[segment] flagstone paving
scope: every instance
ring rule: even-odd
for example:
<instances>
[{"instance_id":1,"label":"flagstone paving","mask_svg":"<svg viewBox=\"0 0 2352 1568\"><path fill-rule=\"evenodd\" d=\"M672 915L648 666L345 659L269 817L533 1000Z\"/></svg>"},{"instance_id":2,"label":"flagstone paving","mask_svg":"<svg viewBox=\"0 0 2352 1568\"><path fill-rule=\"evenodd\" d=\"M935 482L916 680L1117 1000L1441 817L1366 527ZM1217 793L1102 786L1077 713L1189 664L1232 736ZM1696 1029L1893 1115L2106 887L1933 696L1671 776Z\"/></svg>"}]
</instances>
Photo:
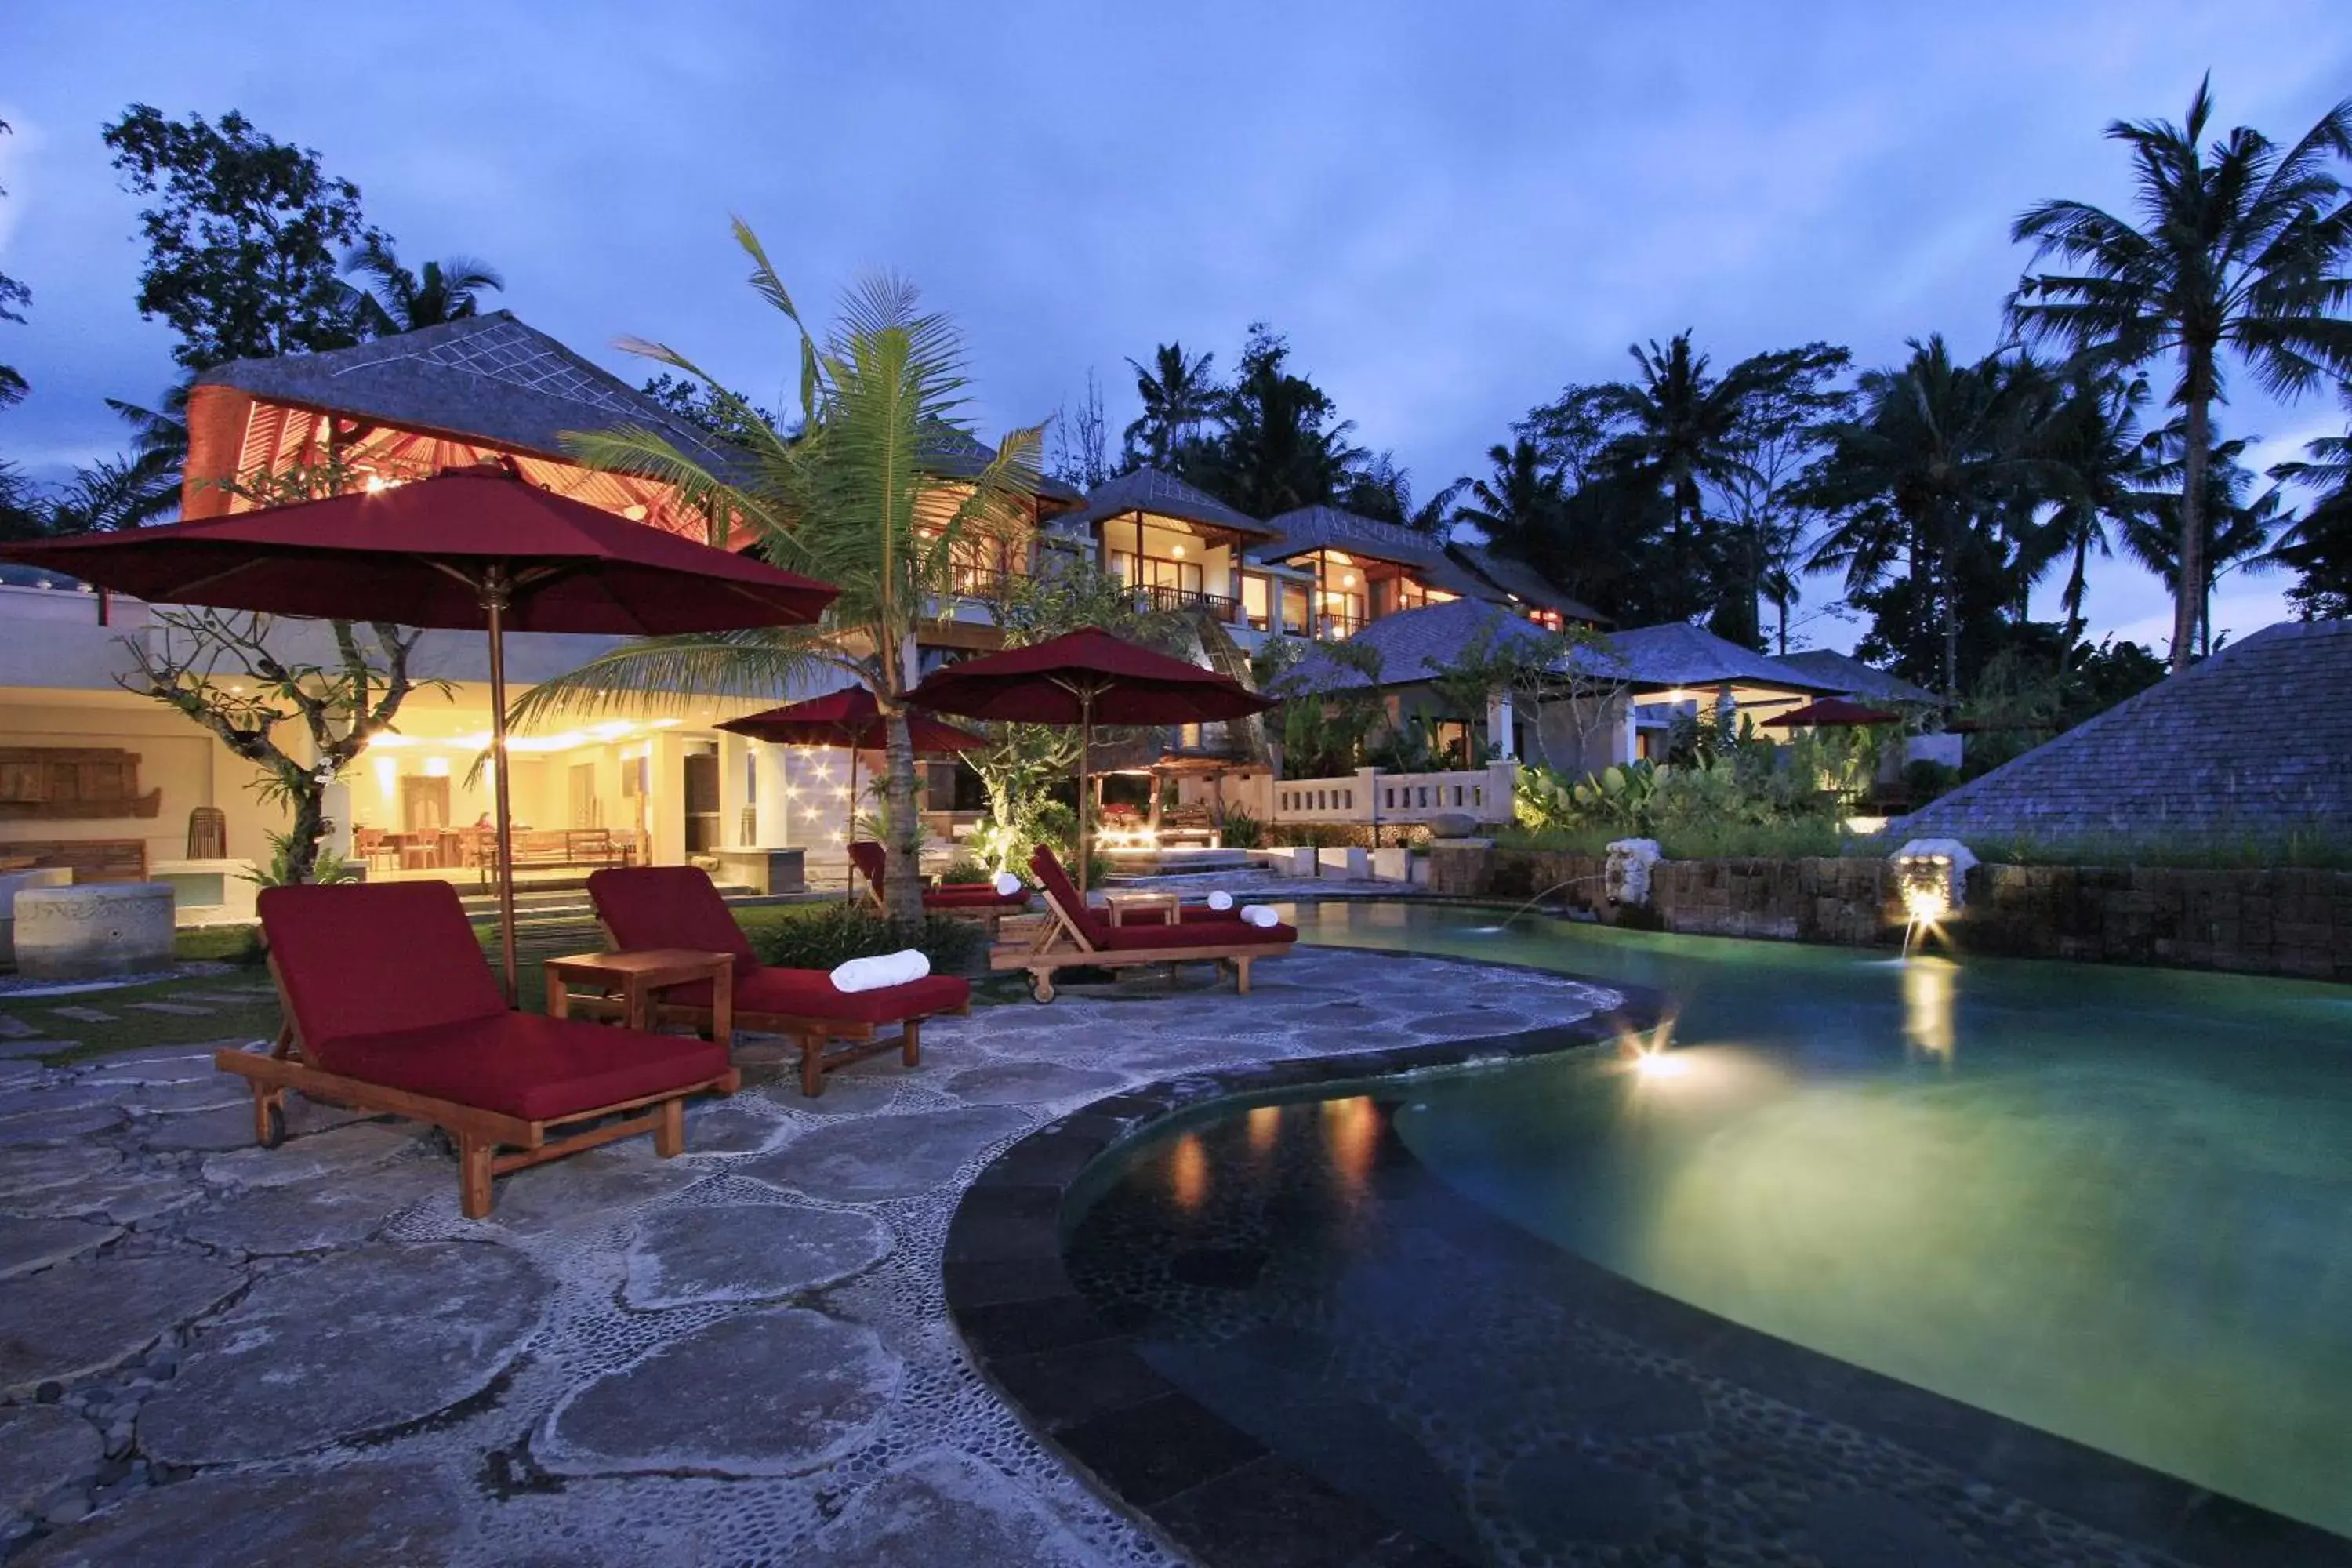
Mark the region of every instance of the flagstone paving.
<instances>
[{"instance_id":1,"label":"flagstone paving","mask_svg":"<svg viewBox=\"0 0 2352 1568\"><path fill-rule=\"evenodd\" d=\"M982 1383L944 1317L940 1260L950 1215L977 1170L1018 1137L1104 1096L1177 1072L1558 1025L1613 1005L1612 994L1550 975L1392 956L1309 950L1256 971L1255 994L1149 984L989 1008L927 1028L922 1068L879 1058L834 1075L821 1100L801 1098L778 1045L741 1041L745 1091L690 1113L687 1155L663 1162L642 1137L499 1179L490 1221L458 1216L455 1167L438 1139L412 1125L293 1101L283 1148L251 1147L249 1110L222 1089L206 1047L174 1046L0 1077L0 1550L8 1563L554 1563L1143 1564L1171 1562L1167 1548L1069 1472Z\"/></svg>"}]
</instances>

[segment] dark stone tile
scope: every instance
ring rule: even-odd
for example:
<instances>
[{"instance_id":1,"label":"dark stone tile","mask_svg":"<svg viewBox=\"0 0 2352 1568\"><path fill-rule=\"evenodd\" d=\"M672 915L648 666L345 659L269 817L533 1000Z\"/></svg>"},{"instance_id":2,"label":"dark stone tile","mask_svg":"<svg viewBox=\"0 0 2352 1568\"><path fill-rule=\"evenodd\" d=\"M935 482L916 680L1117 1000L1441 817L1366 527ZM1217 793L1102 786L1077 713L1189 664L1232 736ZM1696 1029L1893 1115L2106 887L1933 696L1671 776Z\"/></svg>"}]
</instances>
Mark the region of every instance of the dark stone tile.
<instances>
[{"instance_id":1,"label":"dark stone tile","mask_svg":"<svg viewBox=\"0 0 2352 1568\"><path fill-rule=\"evenodd\" d=\"M1265 1455L1265 1446L1185 1396L1173 1394L1125 1407L1072 1425L1056 1434L1057 1444L1130 1506L1150 1510L1169 1499L1219 1478Z\"/></svg>"},{"instance_id":2,"label":"dark stone tile","mask_svg":"<svg viewBox=\"0 0 2352 1568\"><path fill-rule=\"evenodd\" d=\"M1083 1131L1039 1132L1018 1142L991 1164L983 1180L1008 1184L1065 1185L1102 1154L1109 1142Z\"/></svg>"},{"instance_id":3,"label":"dark stone tile","mask_svg":"<svg viewBox=\"0 0 2352 1568\"><path fill-rule=\"evenodd\" d=\"M942 1266L946 1300L950 1310L960 1313L971 1308L1070 1294L1072 1286L1058 1253L1050 1256L961 1261L951 1258Z\"/></svg>"},{"instance_id":4,"label":"dark stone tile","mask_svg":"<svg viewBox=\"0 0 2352 1568\"><path fill-rule=\"evenodd\" d=\"M1375 1563L1456 1563L1464 1560L1422 1544L1370 1510L1340 1495L1280 1458L1269 1455L1188 1490L1150 1510L1153 1520L1210 1568L1349 1568ZM1418 1555L1397 1554L1418 1546Z\"/></svg>"},{"instance_id":5,"label":"dark stone tile","mask_svg":"<svg viewBox=\"0 0 2352 1568\"><path fill-rule=\"evenodd\" d=\"M1803 1524L1811 1554L1819 1558L1825 1568L1877 1568L1883 1564L1901 1563L1908 1568L1970 1568L1982 1563L1918 1510L1897 1500L1874 1493L1849 1494L1817 1499L1805 1511Z\"/></svg>"},{"instance_id":6,"label":"dark stone tile","mask_svg":"<svg viewBox=\"0 0 2352 1568\"><path fill-rule=\"evenodd\" d=\"M1553 1449L1524 1454L1503 1474L1503 1491L1512 1515L1543 1548L1557 1549L1575 1545L1635 1546L1649 1541L1661 1526L1657 1483L1648 1476L1597 1463L1570 1449Z\"/></svg>"},{"instance_id":7,"label":"dark stone tile","mask_svg":"<svg viewBox=\"0 0 2352 1568\"><path fill-rule=\"evenodd\" d=\"M974 1306L956 1312L956 1324L971 1351L985 1359L1036 1352L1114 1337L1118 1331L1083 1299L1073 1291L1067 1294Z\"/></svg>"},{"instance_id":8,"label":"dark stone tile","mask_svg":"<svg viewBox=\"0 0 2352 1568\"><path fill-rule=\"evenodd\" d=\"M1098 1341L1029 1354L993 1358L987 1372L1031 1424L1050 1431L1177 1393L1173 1386L1143 1361L1123 1338Z\"/></svg>"}]
</instances>

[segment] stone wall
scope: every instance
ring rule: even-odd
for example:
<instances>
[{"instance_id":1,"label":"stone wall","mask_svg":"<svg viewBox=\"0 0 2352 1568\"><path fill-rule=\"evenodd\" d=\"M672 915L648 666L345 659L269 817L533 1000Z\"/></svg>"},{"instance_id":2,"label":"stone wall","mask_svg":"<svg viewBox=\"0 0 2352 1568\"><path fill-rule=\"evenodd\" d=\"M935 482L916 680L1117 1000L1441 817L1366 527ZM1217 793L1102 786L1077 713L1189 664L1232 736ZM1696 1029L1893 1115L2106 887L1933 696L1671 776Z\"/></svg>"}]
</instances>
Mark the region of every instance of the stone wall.
<instances>
[{"instance_id":1,"label":"stone wall","mask_svg":"<svg viewBox=\"0 0 2352 1568\"><path fill-rule=\"evenodd\" d=\"M1980 865L1970 873L1968 905L1958 929L1964 950L2028 956L2152 964L2352 981L2352 872L2305 869L2110 868Z\"/></svg>"},{"instance_id":2,"label":"stone wall","mask_svg":"<svg viewBox=\"0 0 2352 1568\"><path fill-rule=\"evenodd\" d=\"M2352 872L2313 870L2113 868L1980 865L1969 871L1966 904L1946 929L1961 952L2170 966L2352 981ZM1595 914L1606 921L1676 932L1768 938L1852 945L1896 944L1906 919L1891 867L1882 859L1661 861L1654 868L1650 907L1621 910L1604 898L1601 857L1441 843L1432 847L1430 889L1440 896L1543 901Z\"/></svg>"}]
</instances>

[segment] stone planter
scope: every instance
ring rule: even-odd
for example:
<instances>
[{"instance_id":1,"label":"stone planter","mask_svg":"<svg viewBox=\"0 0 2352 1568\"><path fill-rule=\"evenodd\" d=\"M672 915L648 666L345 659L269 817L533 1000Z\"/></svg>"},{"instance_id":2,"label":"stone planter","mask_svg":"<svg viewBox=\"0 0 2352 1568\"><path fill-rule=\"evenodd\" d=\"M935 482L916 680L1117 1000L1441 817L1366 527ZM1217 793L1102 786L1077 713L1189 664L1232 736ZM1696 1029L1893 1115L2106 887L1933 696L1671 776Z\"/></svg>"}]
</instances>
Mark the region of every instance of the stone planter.
<instances>
[{"instance_id":1,"label":"stone planter","mask_svg":"<svg viewBox=\"0 0 2352 1568\"><path fill-rule=\"evenodd\" d=\"M34 888L18 891L16 900L16 957L20 973L28 979L61 981L95 978L168 968L173 958L174 896L171 886L159 881Z\"/></svg>"},{"instance_id":2,"label":"stone planter","mask_svg":"<svg viewBox=\"0 0 2352 1568\"><path fill-rule=\"evenodd\" d=\"M15 924L14 900L18 891L26 889L69 886L72 879L72 869L61 867L35 868L0 873L0 970L15 964L14 936Z\"/></svg>"},{"instance_id":3,"label":"stone planter","mask_svg":"<svg viewBox=\"0 0 2352 1568\"><path fill-rule=\"evenodd\" d=\"M1377 880L1402 883L1411 881L1413 858L1409 848L1400 847L1373 849L1370 853L1372 878Z\"/></svg>"}]
</instances>

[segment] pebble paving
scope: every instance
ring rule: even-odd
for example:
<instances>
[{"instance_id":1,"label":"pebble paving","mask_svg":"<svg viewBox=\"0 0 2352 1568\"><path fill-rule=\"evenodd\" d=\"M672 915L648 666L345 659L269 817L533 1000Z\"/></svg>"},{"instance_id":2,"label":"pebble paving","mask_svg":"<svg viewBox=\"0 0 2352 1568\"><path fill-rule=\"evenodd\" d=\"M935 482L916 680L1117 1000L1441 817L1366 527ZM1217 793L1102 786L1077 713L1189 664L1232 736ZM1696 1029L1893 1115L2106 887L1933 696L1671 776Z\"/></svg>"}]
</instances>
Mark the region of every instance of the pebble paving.
<instances>
[{"instance_id":1,"label":"pebble paving","mask_svg":"<svg viewBox=\"0 0 2352 1568\"><path fill-rule=\"evenodd\" d=\"M1614 1005L1612 994L1556 976L1386 955L1306 950L1257 970L1253 995L1154 978L930 1025L920 1069L879 1058L835 1074L821 1100L802 1098L776 1046L740 1042L745 1090L690 1114L687 1155L663 1162L642 1137L501 1178L489 1222L459 1217L454 1162L416 1125L292 1102L290 1139L276 1151L229 1139L236 1102L222 1103L205 1045L163 1047L60 1068L0 1071L0 1563L17 1563L897 1564L1157 1564L1176 1561L1167 1545L1080 1482L981 1380L944 1316L940 1263L950 1215L977 1171L1024 1133L1106 1095L1179 1072L1568 1023ZM1428 998L1443 994L1461 1027L1432 1026Z\"/></svg>"}]
</instances>

